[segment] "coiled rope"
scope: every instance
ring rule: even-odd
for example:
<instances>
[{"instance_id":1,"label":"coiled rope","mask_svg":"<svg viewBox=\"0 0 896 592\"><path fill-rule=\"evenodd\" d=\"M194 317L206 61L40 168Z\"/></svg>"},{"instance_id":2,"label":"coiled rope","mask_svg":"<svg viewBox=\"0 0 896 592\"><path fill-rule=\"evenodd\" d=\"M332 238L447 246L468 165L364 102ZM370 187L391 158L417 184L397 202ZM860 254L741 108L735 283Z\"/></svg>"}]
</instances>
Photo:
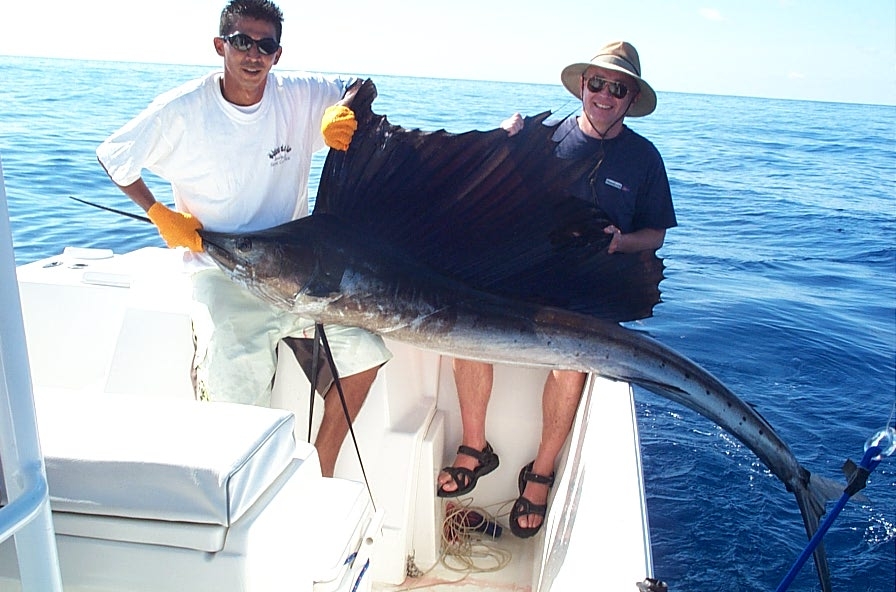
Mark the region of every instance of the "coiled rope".
<instances>
[{"instance_id":1,"label":"coiled rope","mask_svg":"<svg viewBox=\"0 0 896 592\"><path fill-rule=\"evenodd\" d=\"M512 560L512 553L496 544L501 532L496 517L485 508L472 506L472 498L459 498L453 502L448 503L442 524L440 557L434 565L425 570L419 569L410 557L408 561L408 576L415 578L424 577L439 565L450 571L463 575L456 580L440 582L440 584L450 585L460 583L470 576L476 574L495 572L505 568ZM401 586L395 591L408 592L413 590L432 589L433 583L427 582L416 585ZM499 509L508 508L513 500L498 503Z\"/></svg>"}]
</instances>

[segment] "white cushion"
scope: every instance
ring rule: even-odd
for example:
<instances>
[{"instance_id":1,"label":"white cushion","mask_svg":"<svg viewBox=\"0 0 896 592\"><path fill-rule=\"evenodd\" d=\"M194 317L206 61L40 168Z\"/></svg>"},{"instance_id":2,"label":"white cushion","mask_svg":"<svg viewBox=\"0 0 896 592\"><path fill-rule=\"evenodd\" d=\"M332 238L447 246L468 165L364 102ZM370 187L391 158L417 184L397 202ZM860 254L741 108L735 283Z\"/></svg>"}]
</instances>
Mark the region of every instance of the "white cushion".
<instances>
[{"instance_id":1,"label":"white cushion","mask_svg":"<svg viewBox=\"0 0 896 592\"><path fill-rule=\"evenodd\" d=\"M120 395L91 396L50 390L34 393L39 429L53 511L229 526L240 517L288 465L295 451L294 416L288 411L234 404Z\"/></svg>"}]
</instances>

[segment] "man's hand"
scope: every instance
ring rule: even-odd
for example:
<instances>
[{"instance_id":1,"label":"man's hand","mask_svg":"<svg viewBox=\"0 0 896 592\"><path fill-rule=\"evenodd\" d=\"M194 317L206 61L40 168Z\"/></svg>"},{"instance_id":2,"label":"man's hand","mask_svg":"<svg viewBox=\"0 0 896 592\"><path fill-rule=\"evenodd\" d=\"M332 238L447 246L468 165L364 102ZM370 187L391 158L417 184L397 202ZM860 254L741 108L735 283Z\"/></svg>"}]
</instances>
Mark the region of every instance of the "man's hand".
<instances>
[{"instance_id":1,"label":"man's hand","mask_svg":"<svg viewBox=\"0 0 896 592\"><path fill-rule=\"evenodd\" d=\"M148 217L157 227L161 236L169 248L186 247L195 252L203 252L202 240L197 231L202 228L202 224L191 215L171 210L160 202L156 202L147 211Z\"/></svg>"},{"instance_id":2,"label":"man's hand","mask_svg":"<svg viewBox=\"0 0 896 592\"><path fill-rule=\"evenodd\" d=\"M611 254L621 251L623 233L614 225L610 225L604 228L604 233L607 234L612 235L612 239L608 247L608 253Z\"/></svg>"},{"instance_id":3,"label":"man's hand","mask_svg":"<svg viewBox=\"0 0 896 592\"><path fill-rule=\"evenodd\" d=\"M353 111L349 108L343 105L334 105L327 108L324 113L321 123L321 131L324 137L326 144L331 148L342 151L347 150L358 125Z\"/></svg>"},{"instance_id":4,"label":"man's hand","mask_svg":"<svg viewBox=\"0 0 896 592\"><path fill-rule=\"evenodd\" d=\"M643 251L655 251L663 246L666 230L659 228L643 228L629 233L623 234L619 228L612 224L604 228L604 233L613 236L607 250L611 254L618 252L621 253L633 253Z\"/></svg>"},{"instance_id":5,"label":"man's hand","mask_svg":"<svg viewBox=\"0 0 896 592\"><path fill-rule=\"evenodd\" d=\"M507 132L508 136L513 136L523 129L524 125L524 120L520 113L516 113L504 121L499 126Z\"/></svg>"}]
</instances>

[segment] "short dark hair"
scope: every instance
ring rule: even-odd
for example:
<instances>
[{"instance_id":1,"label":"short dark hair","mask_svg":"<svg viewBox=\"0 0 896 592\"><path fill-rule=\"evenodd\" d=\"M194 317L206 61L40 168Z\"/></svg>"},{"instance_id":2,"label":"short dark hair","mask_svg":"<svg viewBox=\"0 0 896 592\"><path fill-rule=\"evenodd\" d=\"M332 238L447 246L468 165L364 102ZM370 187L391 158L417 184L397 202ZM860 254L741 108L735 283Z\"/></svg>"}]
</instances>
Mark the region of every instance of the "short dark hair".
<instances>
[{"instance_id":1,"label":"short dark hair","mask_svg":"<svg viewBox=\"0 0 896 592\"><path fill-rule=\"evenodd\" d=\"M245 17L268 22L274 25L276 33L276 41L280 41L282 33L283 14L279 7L269 0L230 0L221 13L219 31L219 35L225 36L233 32L238 18Z\"/></svg>"}]
</instances>

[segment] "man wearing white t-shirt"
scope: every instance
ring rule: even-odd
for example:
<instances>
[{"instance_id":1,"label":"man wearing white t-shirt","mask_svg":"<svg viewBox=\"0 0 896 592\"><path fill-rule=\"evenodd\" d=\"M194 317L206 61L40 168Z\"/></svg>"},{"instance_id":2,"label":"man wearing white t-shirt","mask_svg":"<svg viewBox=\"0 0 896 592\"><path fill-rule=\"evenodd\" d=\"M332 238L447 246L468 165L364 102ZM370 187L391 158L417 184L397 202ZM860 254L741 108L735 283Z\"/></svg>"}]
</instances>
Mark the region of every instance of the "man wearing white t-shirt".
<instances>
[{"instance_id":1,"label":"man wearing white t-shirt","mask_svg":"<svg viewBox=\"0 0 896 592\"><path fill-rule=\"evenodd\" d=\"M272 307L226 277L203 251L199 228L222 232L244 232L265 229L308 215L308 181L312 154L326 146L345 151L357 126L352 110L336 104L353 81L310 74L283 74L270 72L281 56L282 12L270 0L231 0L221 13L220 36L213 39L215 50L224 60L224 69L187 83L158 97L148 108L106 140L97 150L98 159L115 184L148 214L168 246L186 248L185 260L192 269L194 308L192 319L196 350L192 372L198 399L269 405L276 362L276 347L281 338L313 336L314 322ZM391 355L380 337L354 327L326 326L326 330L352 420L356 416L377 373ZM316 439L323 475L332 477L338 452L349 428L333 386L325 394L324 416ZM145 168L172 183L174 211L158 201L140 176Z\"/></svg>"}]
</instances>

